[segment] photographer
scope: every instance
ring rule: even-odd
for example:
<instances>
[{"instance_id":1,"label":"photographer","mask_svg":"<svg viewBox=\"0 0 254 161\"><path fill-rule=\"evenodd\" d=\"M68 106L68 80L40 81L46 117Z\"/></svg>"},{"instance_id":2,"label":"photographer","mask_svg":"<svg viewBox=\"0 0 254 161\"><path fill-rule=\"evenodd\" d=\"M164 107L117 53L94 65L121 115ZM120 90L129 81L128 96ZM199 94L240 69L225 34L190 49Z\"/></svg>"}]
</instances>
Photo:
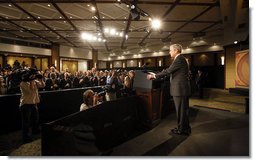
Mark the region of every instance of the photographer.
<instances>
[{"instance_id":1,"label":"photographer","mask_svg":"<svg viewBox=\"0 0 254 161\"><path fill-rule=\"evenodd\" d=\"M22 77L22 81L20 84L21 95L20 102L20 108L22 119L22 130L23 142L25 143L30 142L33 140L32 139L29 131L31 125L32 127L32 133L35 134L39 132L38 122L39 118L38 112L37 105L40 101L38 92L38 88L44 88L45 84L43 80L41 75L38 75L37 71L34 69L30 69L27 71L23 72Z\"/></svg>"},{"instance_id":2,"label":"photographer","mask_svg":"<svg viewBox=\"0 0 254 161\"><path fill-rule=\"evenodd\" d=\"M80 107L80 111L86 110L92 107L101 103L103 99L103 97L105 94L105 92L104 91L97 94L98 93L95 93L91 90L86 90L83 94L83 100L84 102L82 103Z\"/></svg>"}]
</instances>

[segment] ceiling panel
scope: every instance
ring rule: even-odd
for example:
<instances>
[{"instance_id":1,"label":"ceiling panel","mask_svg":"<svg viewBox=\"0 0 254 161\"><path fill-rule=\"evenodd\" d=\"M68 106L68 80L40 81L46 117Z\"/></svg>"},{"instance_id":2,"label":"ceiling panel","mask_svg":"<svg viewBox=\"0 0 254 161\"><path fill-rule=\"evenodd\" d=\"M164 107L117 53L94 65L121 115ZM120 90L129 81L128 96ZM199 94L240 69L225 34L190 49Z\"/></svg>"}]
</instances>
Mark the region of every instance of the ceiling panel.
<instances>
[{"instance_id":1,"label":"ceiling panel","mask_svg":"<svg viewBox=\"0 0 254 161\"><path fill-rule=\"evenodd\" d=\"M160 30L165 31L173 31L177 29L186 23L182 22L163 22L162 25L162 29Z\"/></svg>"},{"instance_id":2,"label":"ceiling panel","mask_svg":"<svg viewBox=\"0 0 254 161\"><path fill-rule=\"evenodd\" d=\"M41 36L52 37L58 37L58 35L51 31L36 31L36 35L37 34Z\"/></svg>"},{"instance_id":3,"label":"ceiling panel","mask_svg":"<svg viewBox=\"0 0 254 161\"><path fill-rule=\"evenodd\" d=\"M184 20L188 21L190 20L197 15L203 11L207 8L209 7L205 6L195 6L179 5L181 6L176 6L170 13L167 17L167 20Z\"/></svg>"},{"instance_id":4,"label":"ceiling panel","mask_svg":"<svg viewBox=\"0 0 254 161\"><path fill-rule=\"evenodd\" d=\"M13 33L20 36L25 37L35 37L35 35L31 33L27 32L23 32L22 30L22 32L18 31L14 32L11 33Z\"/></svg>"},{"instance_id":5,"label":"ceiling panel","mask_svg":"<svg viewBox=\"0 0 254 161\"><path fill-rule=\"evenodd\" d=\"M49 8L47 3L18 3L18 5L30 13L35 17L38 18L40 17L42 19L58 19L63 18L61 14L51 5Z\"/></svg>"},{"instance_id":6,"label":"ceiling panel","mask_svg":"<svg viewBox=\"0 0 254 161\"><path fill-rule=\"evenodd\" d=\"M132 21L131 24L131 29L133 30L137 30L141 29L150 28L150 21Z\"/></svg>"},{"instance_id":7,"label":"ceiling panel","mask_svg":"<svg viewBox=\"0 0 254 161\"><path fill-rule=\"evenodd\" d=\"M80 30L90 30L95 31L100 29L95 25L97 24L93 22L95 21L72 21L73 24Z\"/></svg>"},{"instance_id":8,"label":"ceiling panel","mask_svg":"<svg viewBox=\"0 0 254 161\"><path fill-rule=\"evenodd\" d=\"M22 28L17 27L17 26L12 24L8 22L0 21L0 27L1 29L5 29L9 30L7 29L18 30Z\"/></svg>"},{"instance_id":9,"label":"ceiling panel","mask_svg":"<svg viewBox=\"0 0 254 161\"><path fill-rule=\"evenodd\" d=\"M18 19L27 17L27 15L18 9L14 6L7 3L2 3L4 4L0 4L0 16L5 17L3 18L14 19Z\"/></svg>"},{"instance_id":10,"label":"ceiling panel","mask_svg":"<svg viewBox=\"0 0 254 161\"><path fill-rule=\"evenodd\" d=\"M172 5L153 5L143 4L139 4L138 7L144 11L153 18L162 18L162 17L171 6Z\"/></svg>"},{"instance_id":11,"label":"ceiling panel","mask_svg":"<svg viewBox=\"0 0 254 161\"><path fill-rule=\"evenodd\" d=\"M55 30L70 30L72 27L70 24L65 21L66 22L62 21L43 21L43 23L44 23L52 29Z\"/></svg>"},{"instance_id":12,"label":"ceiling panel","mask_svg":"<svg viewBox=\"0 0 254 161\"><path fill-rule=\"evenodd\" d=\"M124 21L103 21L102 23L104 28L115 28L118 32L126 30L125 29L126 25L127 24L122 22Z\"/></svg>"},{"instance_id":13,"label":"ceiling panel","mask_svg":"<svg viewBox=\"0 0 254 161\"><path fill-rule=\"evenodd\" d=\"M189 23L189 24L182 28L180 31L185 31L198 32L203 29L209 26L210 25L212 24L210 23Z\"/></svg>"},{"instance_id":14,"label":"ceiling panel","mask_svg":"<svg viewBox=\"0 0 254 161\"><path fill-rule=\"evenodd\" d=\"M148 32L129 32L128 35L129 38L134 37L143 37L148 34L146 33Z\"/></svg>"},{"instance_id":15,"label":"ceiling panel","mask_svg":"<svg viewBox=\"0 0 254 161\"><path fill-rule=\"evenodd\" d=\"M206 20L213 21L218 21L222 20L220 9L219 7L215 7L211 9L207 12L207 13L197 18L196 20L201 21L208 21Z\"/></svg>"},{"instance_id":16,"label":"ceiling panel","mask_svg":"<svg viewBox=\"0 0 254 161\"><path fill-rule=\"evenodd\" d=\"M83 19L92 18L93 15L94 17L94 12L91 11L91 7L90 4L82 3L58 3L57 5L59 6L61 10L65 13L68 18L73 17L71 18L76 18Z\"/></svg>"},{"instance_id":17,"label":"ceiling panel","mask_svg":"<svg viewBox=\"0 0 254 161\"><path fill-rule=\"evenodd\" d=\"M97 5L99 12L100 15L108 17L114 19L123 19L129 15L129 9L125 6L127 5L115 3L111 4L101 3L97 3Z\"/></svg>"},{"instance_id":18,"label":"ceiling panel","mask_svg":"<svg viewBox=\"0 0 254 161\"><path fill-rule=\"evenodd\" d=\"M40 23L36 21L16 21L15 23L27 29L36 30L44 30L45 28L45 26Z\"/></svg>"}]
</instances>

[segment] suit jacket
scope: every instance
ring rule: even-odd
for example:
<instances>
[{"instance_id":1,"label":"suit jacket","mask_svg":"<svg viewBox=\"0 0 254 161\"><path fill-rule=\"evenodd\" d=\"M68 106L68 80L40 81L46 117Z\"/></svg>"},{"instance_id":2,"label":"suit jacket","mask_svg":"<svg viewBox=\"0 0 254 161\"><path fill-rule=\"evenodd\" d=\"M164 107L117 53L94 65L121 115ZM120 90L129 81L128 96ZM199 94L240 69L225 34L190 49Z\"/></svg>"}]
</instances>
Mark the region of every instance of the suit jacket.
<instances>
[{"instance_id":1,"label":"suit jacket","mask_svg":"<svg viewBox=\"0 0 254 161\"><path fill-rule=\"evenodd\" d=\"M185 58L185 57L180 54L176 58L173 62L170 67L161 72L156 74L156 78L160 78L165 76L169 76L170 74L170 92L172 96L191 96L190 83L188 79L188 64Z\"/></svg>"}]
</instances>

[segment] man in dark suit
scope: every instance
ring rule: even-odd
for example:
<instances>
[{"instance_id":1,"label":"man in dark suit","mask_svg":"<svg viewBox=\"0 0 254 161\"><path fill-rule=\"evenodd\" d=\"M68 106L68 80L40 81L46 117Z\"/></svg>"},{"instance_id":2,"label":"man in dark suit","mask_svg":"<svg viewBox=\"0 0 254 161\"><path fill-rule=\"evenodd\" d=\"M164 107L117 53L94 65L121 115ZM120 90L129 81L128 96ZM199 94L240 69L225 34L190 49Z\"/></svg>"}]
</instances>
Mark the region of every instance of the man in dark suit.
<instances>
[{"instance_id":1,"label":"man in dark suit","mask_svg":"<svg viewBox=\"0 0 254 161\"><path fill-rule=\"evenodd\" d=\"M174 102L176 110L177 118L177 124L178 124L177 128L175 128L170 131L174 133L174 134L183 135L189 135L191 132L191 128L189 124L188 114L189 108L189 97L191 93L190 87L190 83L188 79L188 64L184 56L181 55L182 50L182 46L178 44L174 44L170 46L170 52L171 58L175 59L174 60L169 68L166 69L161 72L157 73L158 74L151 73L147 75L147 79L151 80L152 79L156 79L161 78L165 76L169 76L170 74L170 93L173 97Z\"/></svg>"}]
</instances>

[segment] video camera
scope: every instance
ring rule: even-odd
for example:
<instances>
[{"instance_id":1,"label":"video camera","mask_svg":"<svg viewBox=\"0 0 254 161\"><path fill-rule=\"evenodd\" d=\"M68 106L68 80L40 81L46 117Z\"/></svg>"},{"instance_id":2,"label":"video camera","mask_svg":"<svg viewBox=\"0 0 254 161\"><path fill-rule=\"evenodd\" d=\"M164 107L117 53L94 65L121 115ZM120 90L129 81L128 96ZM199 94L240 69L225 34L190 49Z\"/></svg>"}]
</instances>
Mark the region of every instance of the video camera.
<instances>
[{"instance_id":1,"label":"video camera","mask_svg":"<svg viewBox=\"0 0 254 161\"><path fill-rule=\"evenodd\" d=\"M23 70L22 73L22 81L29 82L27 81L31 81L37 79L41 79L44 77L40 74L39 74L37 69L33 68L28 68L30 69Z\"/></svg>"}]
</instances>

